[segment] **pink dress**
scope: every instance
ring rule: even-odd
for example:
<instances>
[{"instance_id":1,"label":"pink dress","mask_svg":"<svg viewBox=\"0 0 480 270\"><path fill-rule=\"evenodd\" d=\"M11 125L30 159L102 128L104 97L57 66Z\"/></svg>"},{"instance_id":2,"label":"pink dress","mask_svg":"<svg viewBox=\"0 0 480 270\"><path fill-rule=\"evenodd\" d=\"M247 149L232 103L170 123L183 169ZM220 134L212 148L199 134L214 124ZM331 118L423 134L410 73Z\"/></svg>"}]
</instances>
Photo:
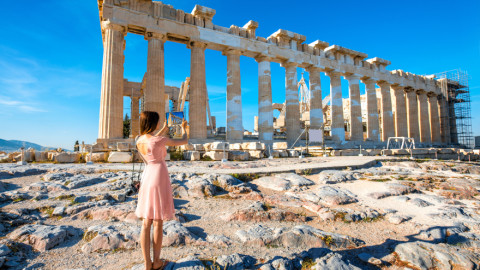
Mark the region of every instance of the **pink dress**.
<instances>
[{"instance_id":1,"label":"pink dress","mask_svg":"<svg viewBox=\"0 0 480 270\"><path fill-rule=\"evenodd\" d=\"M146 155L141 154L147 163L142 176L141 184L138 196L138 203L135 213L138 218L142 218L156 220L167 220L174 219L175 213L172 191L169 175L165 161L166 151L165 143L166 145L167 137L157 136L152 136L148 141L147 151Z\"/></svg>"}]
</instances>

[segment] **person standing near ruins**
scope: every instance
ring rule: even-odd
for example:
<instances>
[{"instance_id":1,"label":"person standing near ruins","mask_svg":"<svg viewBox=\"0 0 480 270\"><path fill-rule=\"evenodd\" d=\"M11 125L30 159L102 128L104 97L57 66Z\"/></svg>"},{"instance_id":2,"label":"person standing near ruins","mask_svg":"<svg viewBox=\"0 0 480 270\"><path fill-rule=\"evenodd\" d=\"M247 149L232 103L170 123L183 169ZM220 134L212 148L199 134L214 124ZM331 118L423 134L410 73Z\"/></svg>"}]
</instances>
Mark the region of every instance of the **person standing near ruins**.
<instances>
[{"instance_id":1,"label":"person standing near ruins","mask_svg":"<svg viewBox=\"0 0 480 270\"><path fill-rule=\"evenodd\" d=\"M146 165L142 178L138 196L138 201L136 212L137 217L143 220L140 238L141 246L146 270L155 269L162 269L169 263L165 260L160 260L160 254L162 245L163 231L163 221L175 219L175 212L171 185L166 163L165 164L166 146L180 146L188 143L187 135L185 130L187 123L184 119L181 126L183 137L180 139L171 139L163 135L168 128L165 121L163 128L156 132L155 131L159 125L159 113L150 111L143 111L140 116L140 123L141 135L138 139L136 145ZM150 230L153 223L153 262L150 256Z\"/></svg>"}]
</instances>

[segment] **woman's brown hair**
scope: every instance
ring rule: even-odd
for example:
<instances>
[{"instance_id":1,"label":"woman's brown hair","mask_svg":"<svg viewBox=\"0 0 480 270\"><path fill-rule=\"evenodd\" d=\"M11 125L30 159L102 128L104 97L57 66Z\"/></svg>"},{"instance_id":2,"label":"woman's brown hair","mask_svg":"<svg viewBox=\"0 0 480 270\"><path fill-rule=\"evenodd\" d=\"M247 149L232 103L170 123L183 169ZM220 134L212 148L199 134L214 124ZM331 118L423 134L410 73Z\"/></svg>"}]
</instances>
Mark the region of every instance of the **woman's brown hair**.
<instances>
[{"instance_id":1,"label":"woman's brown hair","mask_svg":"<svg viewBox=\"0 0 480 270\"><path fill-rule=\"evenodd\" d=\"M140 127L141 135L143 135L154 131L157 127L159 119L159 115L157 112L151 111L143 111L140 115Z\"/></svg>"}]
</instances>

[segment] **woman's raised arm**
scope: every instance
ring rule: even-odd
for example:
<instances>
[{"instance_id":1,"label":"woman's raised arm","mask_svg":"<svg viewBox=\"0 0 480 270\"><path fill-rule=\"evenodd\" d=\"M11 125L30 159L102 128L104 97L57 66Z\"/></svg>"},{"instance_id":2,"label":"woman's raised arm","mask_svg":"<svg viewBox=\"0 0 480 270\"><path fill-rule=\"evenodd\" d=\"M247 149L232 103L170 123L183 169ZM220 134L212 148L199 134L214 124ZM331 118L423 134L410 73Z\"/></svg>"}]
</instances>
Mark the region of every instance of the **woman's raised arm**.
<instances>
[{"instance_id":1,"label":"woman's raised arm","mask_svg":"<svg viewBox=\"0 0 480 270\"><path fill-rule=\"evenodd\" d=\"M167 138L166 145L171 146L178 146L183 145L188 143L188 137L186 131L186 127L187 123L184 119L181 125L183 135L182 139L173 139Z\"/></svg>"}]
</instances>

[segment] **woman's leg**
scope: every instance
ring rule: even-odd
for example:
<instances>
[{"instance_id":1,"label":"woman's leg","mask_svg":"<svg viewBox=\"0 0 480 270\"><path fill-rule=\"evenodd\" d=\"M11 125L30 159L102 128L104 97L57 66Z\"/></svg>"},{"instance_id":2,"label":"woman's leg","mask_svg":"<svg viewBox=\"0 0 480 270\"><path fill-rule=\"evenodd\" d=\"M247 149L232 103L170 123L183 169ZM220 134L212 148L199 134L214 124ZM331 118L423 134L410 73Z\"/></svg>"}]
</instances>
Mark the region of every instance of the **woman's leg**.
<instances>
[{"instance_id":1,"label":"woman's leg","mask_svg":"<svg viewBox=\"0 0 480 270\"><path fill-rule=\"evenodd\" d=\"M153 228L154 232L153 239L153 268L156 269L162 266L162 262L160 259L160 255L162 246L163 234L163 221L161 220L154 220L153 223Z\"/></svg>"},{"instance_id":2,"label":"woman's leg","mask_svg":"<svg viewBox=\"0 0 480 270\"><path fill-rule=\"evenodd\" d=\"M144 257L145 264L145 268L146 270L150 270L152 267L152 262L150 254L150 232L152 223L152 219L143 219L143 221L140 238L141 245L143 257Z\"/></svg>"}]
</instances>

